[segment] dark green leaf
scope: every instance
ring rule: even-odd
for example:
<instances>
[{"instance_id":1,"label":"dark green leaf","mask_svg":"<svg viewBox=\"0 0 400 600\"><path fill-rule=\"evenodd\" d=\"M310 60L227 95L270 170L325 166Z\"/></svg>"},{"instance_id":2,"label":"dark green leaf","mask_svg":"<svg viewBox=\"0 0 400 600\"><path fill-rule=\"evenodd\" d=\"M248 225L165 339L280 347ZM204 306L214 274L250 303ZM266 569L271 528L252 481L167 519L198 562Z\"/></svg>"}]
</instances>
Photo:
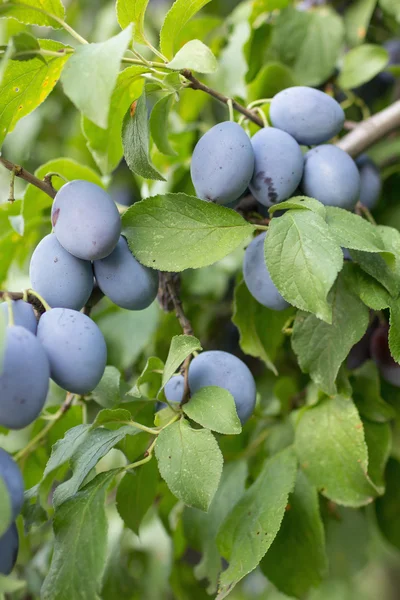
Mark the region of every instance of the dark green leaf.
<instances>
[{"instance_id":1,"label":"dark green leaf","mask_svg":"<svg viewBox=\"0 0 400 600\"><path fill-rule=\"evenodd\" d=\"M344 274L349 287L362 301L365 305L374 310L381 310L388 307L391 301L389 292L371 276L360 269L358 265L350 263L346 265L346 268Z\"/></svg>"},{"instance_id":2,"label":"dark green leaf","mask_svg":"<svg viewBox=\"0 0 400 600\"><path fill-rule=\"evenodd\" d=\"M361 416L374 422L383 423L394 419L396 414L394 408L381 397L379 372L374 362L367 360L358 370L354 371L352 379L353 395L354 401Z\"/></svg>"},{"instance_id":3,"label":"dark green leaf","mask_svg":"<svg viewBox=\"0 0 400 600\"><path fill-rule=\"evenodd\" d=\"M384 473L387 462L389 458L392 446L392 439L391 428L388 423L375 423L368 421L364 421L363 425L366 443L368 448L368 475L376 487L380 494L384 494L385 488Z\"/></svg>"},{"instance_id":4,"label":"dark green leaf","mask_svg":"<svg viewBox=\"0 0 400 600\"><path fill-rule=\"evenodd\" d=\"M173 93L165 96L158 101L153 107L150 118L150 129L153 140L159 151L167 155L176 155L176 152L171 147L168 138L168 118L175 99L175 94Z\"/></svg>"},{"instance_id":5,"label":"dark green leaf","mask_svg":"<svg viewBox=\"0 0 400 600\"><path fill-rule=\"evenodd\" d=\"M398 300L391 302L390 307L390 319L389 340L389 344L390 352L392 356L396 362L400 363L400 309Z\"/></svg>"},{"instance_id":6,"label":"dark green leaf","mask_svg":"<svg viewBox=\"0 0 400 600\"><path fill-rule=\"evenodd\" d=\"M400 519L399 508L400 486L400 463L392 457L388 462L385 472L386 491L384 496L376 500L375 505L377 522L380 530L387 541L400 551Z\"/></svg>"},{"instance_id":7,"label":"dark green leaf","mask_svg":"<svg viewBox=\"0 0 400 600\"><path fill-rule=\"evenodd\" d=\"M139 535L139 528L142 521L148 510L152 504L156 496L159 476L156 462L154 459L130 472L127 472L119 484L116 499L118 511L126 526Z\"/></svg>"},{"instance_id":8,"label":"dark green leaf","mask_svg":"<svg viewBox=\"0 0 400 600\"><path fill-rule=\"evenodd\" d=\"M13 48L13 52L10 59L23 61L25 60L29 60L36 57L47 65L47 62L44 56L40 55L40 46L38 40L32 34L23 31L14 36L10 42Z\"/></svg>"}]
</instances>

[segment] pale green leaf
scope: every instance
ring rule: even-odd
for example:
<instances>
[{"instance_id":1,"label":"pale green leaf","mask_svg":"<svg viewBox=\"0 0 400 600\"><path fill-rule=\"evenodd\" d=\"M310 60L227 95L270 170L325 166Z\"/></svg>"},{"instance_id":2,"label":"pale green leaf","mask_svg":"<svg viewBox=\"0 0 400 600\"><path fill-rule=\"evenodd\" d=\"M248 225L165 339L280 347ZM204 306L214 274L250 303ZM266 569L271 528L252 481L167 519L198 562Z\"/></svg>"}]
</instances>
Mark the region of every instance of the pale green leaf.
<instances>
[{"instance_id":1,"label":"pale green leaf","mask_svg":"<svg viewBox=\"0 0 400 600\"><path fill-rule=\"evenodd\" d=\"M107 366L100 382L91 394L91 398L98 404L104 408L112 408L121 401L121 393L120 389L121 375L120 371L113 366Z\"/></svg>"},{"instance_id":2,"label":"pale green leaf","mask_svg":"<svg viewBox=\"0 0 400 600\"><path fill-rule=\"evenodd\" d=\"M196 337L189 335L179 335L172 338L168 355L163 372L162 383L162 388L163 388L186 358L195 351L198 351L202 349L200 342Z\"/></svg>"},{"instance_id":3,"label":"pale green leaf","mask_svg":"<svg viewBox=\"0 0 400 600\"><path fill-rule=\"evenodd\" d=\"M69 461L79 447L86 439L89 433L90 426L85 424L81 424L67 431L62 439L58 440L54 445L49 459L43 474L43 479L52 472L62 465Z\"/></svg>"},{"instance_id":4,"label":"pale green leaf","mask_svg":"<svg viewBox=\"0 0 400 600\"><path fill-rule=\"evenodd\" d=\"M209 430L203 429L192 429L186 419L182 419L163 430L157 438L155 450L160 473L173 494L187 505L196 508L207 511L218 487L223 467L223 458L215 438Z\"/></svg>"},{"instance_id":5,"label":"pale green leaf","mask_svg":"<svg viewBox=\"0 0 400 600\"><path fill-rule=\"evenodd\" d=\"M105 408L98 413L92 425L91 424L91 429L94 429L103 425L111 423L120 423L124 422L131 421L131 413L127 410L123 408L119 408L113 409L109 408Z\"/></svg>"},{"instance_id":6,"label":"pale green leaf","mask_svg":"<svg viewBox=\"0 0 400 600\"><path fill-rule=\"evenodd\" d=\"M285 201L272 206L269 209L269 213L273 214L274 212L283 210L296 209L307 209L316 213L325 219L326 213L326 207L320 202L316 199L304 196L296 196Z\"/></svg>"},{"instance_id":7,"label":"pale green leaf","mask_svg":"<svg viewBox=\"0 0 400 600\"><path fill-rule=\"evenodd\" d=\"M159 389L161 388L162 374L164 370L164 364L162 360L157 357L150 357L147 361L145 367L136 382L136 383L127 394L138 398L142 396L141 386L145 384L149 384L149 392L148 394L150 398L155 398Z\"/></svg>"},{"instance_id":8,"label":"pale green leaf","mask_svg":"<svg viewBox=\"0 0 400 600\"><path fill-rule=\"evenodd\" d=\"M271 545L277 534L281 525L287 504L289 494L293 489L295 483L297 462L292 448L288 448L265 461L264 465L256 480L247 490L227 517L218 533L217 541L218 547L223 557L229 561L229 566L221 575L219 589L218 600L226 597L232 589L245 575L254 570Z\"/></svg>"},{"instance_id":9,"label":"pale green leaf","mask_svg":"<svg viewBox=\"0 0 400 600\"><path fill-rule=\"evenodd\" d=\"M384 69L388 62L389 56L387 50L381 46L376 44L363 44L351 50L344 56L342 69L339 75L338 80L339 85L346 89L357 87L370 80L381 71Z\"/></svg>"},{"instance_id":10,"label":"pale green leaf","mask_svg":"<svg viewBox=\"0 0 400 600\"><path fill-rule=\"evenodd\" d=\"M225 389L215 386L209 386L200 389L190 398L189 402L183 405L183 410L188 417L202 426L218 433L230 435L241 433L242 427L237 412L233 396Z\"/></svg>"},{"instance_id":11,"label":"pale green leaf","mask_svg":"<svg viewBox=\"0 0 400 600\"><path fill-rule=\"evenodd\" d=\"M371 18L377 3L377 0L354 0L347 8L344 15L344 21L346 33L346 38L351 46L355 46L363 42L365 38Z\"/></svg>"},{"instance_id":12,"label":"pale green leaf","mask_svg":"<svg viewBox=\"0 0 400 600\"><path fill-rule=\"evenodd\" d=\"M373 422L382 423L389 421L395 418L396 414L395 409L382 398L380 388L380 376L376 364L371 360L366 362L352 373L352 378L351 382L353 390L353 398L360 415Z\"/></svg>"},{"instance_id":13,"label":"pale green leaf","mask_svg":"<svg viewBox=\"0 0 400 600\"><path fill-rule=\"evenodd\" d=\"M13 0L10 2L3 2L0 6L0 18L11 17L22 23L50 27L58 30L63 26L56 20L50 17L53 15L58 19L64 19L65 15L65 9L61 0Z\"/></svg>"},{"instance_id":14,"label":"pale green leaf","mask_svg":"<svg viewBox=\"0 0 400 600\"><path fill-rule=\"evenodd\" d=\"M210 0L190 0L189 4L186 0L176 0L168 12L163 23L160 33L160 48L162 53L169 59L173 58L174 52L175 44L178 37L188 21L204 6L210 2Z\"/></svg>"},{"instance_id":15,"label":"pale green leaf","mask_svg":"<svg viewBox=\"0 0 400 600\"><path fill-rule=\"evenodd\" d=\"M107 129L112 94L115 87L120 69L121 60L130 42L132 34L132 26L129 26L122 32L104 42L80 45L74 52L62 74L62 80L64 92L81 112L89 119L103 129Z\"/></svg>"},{"instance_id":16,"label":"pale green leaf","mask_svg":"<svg viewBox=\"0 0 400 600\"><path fill-rule=\"evenodd\" d=\"M181 271L187 268L197 268L212 264L227 255L248 238L254 229L252 225L246 222L236 211L180 193L175 194L169 193L164 195L159 195L134 204L122 217L123 231L132 252L142 264L165 271Z\"/></svg>"},{"instance_id":17,"label":"pale green leaf","mask_svg":"<svg viewBox=\"0 0 400 600\"><path fill-rule=\"evenodd\" d=\"M138 535L140 525L145 515L152 505L157 493L159 477L156 460L152 460L126 474L119 484L117 492L116 501L117 509L126 526Z\"/></svg>"},{"instance_id":18,"label":"pale green leaf","mask_svg":"<svg viewBox=\"0 0 400 600\"><path fill-rule=\"evenodd\" d=\"M321 493L334 502L345 506L356 507L370 503L376 495L376 490L368 478L368 453L362 423L356 408L352 400L341 396L323 399L319 404L305 410L301 414L296 428L295 445L301 468Z\"/></svg>"},{"instance_id":19,"label":"pale green leaf","mask_svg":"<svg viewBox=\"0 0 400 600\"><path fill-rule=\"evenodd\" d=\"M271 221L265 243L265 257L269 272L274 283L283 297L291 304L299 308L316 314L318 318L322 319L328 323L332 321L332 310L327 301L327 296L343 264L343 255L339 245L330 234L329 227L321 216L308 210L290 210L280 217Z\"/></svg>"},{"instance_id":20,"label":"pale green leaf","mask_svg":"<svg viewBox=\"0 0 400 600\"><path fill-rule=\"evenodd\" d=\"M171 147L168 138L168 118L175 99L175 94L168 94L159 100L153 107L150 117L150 129L152 138L159 151L167 155L176 155L176 152Z\"/></svg>"},{"instance_id":21,"label":"pale green leaf","mask_svg":"<svg viewBox=\"0 0 400 600\"><path fill-rule=\"evenodd\" d=\"M149 0L117 0L116 6L117 18L121 29L125 29L131 23L133 23L133 34L134 40L140 43L145 43L146 41L144 30L144 22L145 14Z\"/></svg>"},{"instance_id":22,"label":"pale green leaf","mask_svg":"<svg viewBox=\"0 0 400 600\"><path fill-rule=\"evenodd\" d=\"M326 221L329 227L330 233L341 247L368 252L387 252L387 251L377 228L359 216L346 210L336 207L326 206Z\"/></svg>"},{"instance_id":23,"label":"pale green leaf","mask_svg":"<svg viewBox=\"0 0 400 600\"><path fill-rule=\"evenodd\" d=\"M179 50L172 60L167 65L170 69L179 71L184 69L188 69L202 73L212 73L216 71L218 65L215 57L211 50L203 43L199 40L194 39L188 42Z\"/></svg>"}]
</instances>

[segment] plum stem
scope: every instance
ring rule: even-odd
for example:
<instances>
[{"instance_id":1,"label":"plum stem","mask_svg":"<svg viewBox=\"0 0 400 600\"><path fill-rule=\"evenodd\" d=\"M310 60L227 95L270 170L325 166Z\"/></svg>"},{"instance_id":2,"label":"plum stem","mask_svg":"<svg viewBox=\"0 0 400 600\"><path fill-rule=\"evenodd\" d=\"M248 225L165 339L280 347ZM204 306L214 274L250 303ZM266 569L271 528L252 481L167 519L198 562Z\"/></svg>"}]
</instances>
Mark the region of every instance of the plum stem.
<instances>
[{"instance_id":1,"label":"plum stem","mask_svg":"<svg viewBox=\"0 0 400 600\"><path fill-rule=\"evenodd\" d=\"M8 324L9 326L13 326L15 325L13 309L12 304L12 298L7 294L5 294L3 298L7 304L8 314Z\"/></svg>"},{"instance_id":2,"label":"plum stem","mask_svg":"<svg viewBox=\"0 0 400 600\"><path fill-rule=\"evenodd\" d=\"M35 291L32 289L28 289L30 290L27 290L28 295L34 296L34 297L38 299L46 311L52 310L49 304L44 300L44 298Z\"/></svg>"}]
</instances>

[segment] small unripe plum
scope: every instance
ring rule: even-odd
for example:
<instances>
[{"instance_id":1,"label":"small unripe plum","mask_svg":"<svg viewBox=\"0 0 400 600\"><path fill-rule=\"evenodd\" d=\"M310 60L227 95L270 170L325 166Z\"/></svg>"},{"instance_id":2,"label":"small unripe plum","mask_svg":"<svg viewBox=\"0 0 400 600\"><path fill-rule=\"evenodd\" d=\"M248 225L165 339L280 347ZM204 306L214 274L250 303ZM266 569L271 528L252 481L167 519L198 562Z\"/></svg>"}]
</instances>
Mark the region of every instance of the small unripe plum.
<instances>
[{"instance_id":1,"label":"small unripe plum","mask_svg":"<svg viewBox=\"0 0 400 600\"><path fill-rule=\"evenodd\" d=\"M81 180L75 180L64 185L57 193L53 203L51 217L55 235L60 243L68 252L81 259L91 261L106 257L113 251L119 239L121 231L121 222L118 210L113 200L107 192L93 183Z\"/></svg>"},{"instance_id":2,"label":"small unripe plum","mask_svg":"<svg viewBox=\"0 0 400 600\"><path fill-rule=\"evenodd\" d=\"M17 528L14 522L5 533L0 538L0 574L6 576L10 574L13 569L17 559L19 547L19 541Z\"/></svg>"},{"instance_id":3,"label":"small unripe plum","mask_svg":"<svg viewBox=\"0 0 400 600\"><path fill-rule=\"evenodd\" d=\"M301 184L301 189L305 195L316 199L325 205L339 207L345 209L352 210L359 199L360 189L360 176L356 165L353 159L345 152L339 148L333 145L322 145L314 148L306 153L305 157L304 172Z\"/></svg>"},{"instance_id":4,"label":"small unripe plum","mask_svg":"<svg viewBox=\"0 0 400 600\"><path fill-rule=\"evenodd\" d=\"M273 310L282 310L290 306L281 295L272 280L265 262L264 251L264 245L267 232L265 232L254 238L245 251L243 266L243 273L245 282L248 289L252 296L261 304Z\"/></svg>"},{"instance_id":5,"label":"small unripe plum","mask_svg":"<svg viewBox=\"0 0 400 600\"><path fill-rule=\"evenodd\" d=\"M235 201L241 196L248 186L253 173L254 165L254 156L250 140L243 128L236 123L228 121L220 123L211 128L197 143L193 152L191 167L191 177L198 197L202 199L225 205Z\"/></svg>"},{"instance_id":6,"label":"small unripe plum","mask_svg":"<svg viewBox=\"0 0 400 600\"><path fill-rule=\"evenodd\" d=\"M254 411L256 400L256 388L254 379L252 374L244 362L232 354L222 351L206 351L195 357L190 363L188 375L189 387L193 395L203 387L213 386L217 386L225 389L231 393L234 399L238 416L242 424L248 420Z\"/></svg>"},{"instance_id":7,"label":"small unripe plum","mask_svg":"<svg viewBox=\"0 0 400 600\"><path fill-rule=\"evenodd\" d=\"M337 101L325 93L313 88L302 86L296 86L280 91L273 99L270 106L270 118L273 126L290 134L299 144L308 145L316 145L324 143L339 133L343 126L345 117L343 109Z\"/></svg>"},{"instance_id":8,"label":"small unripe plum","mask_svg":"<svg viewBox=\"0 0 400 600\"><path fill-rule=\"evenodd\" d=\"M0 478L3 480L8 491L11 504L12 516L12 521L14 521L22 509L24 498L24 484L21 472L15 461L13 459L4 449L0 448Z\"/></svg>"},{"instance_id":9,"label":"small unripe plum","mask_svg":"<svg viewBox=\"0 0 400 600\"><path fill-rule=\"evenodd\" d=\"M12 301L12 311L14 320L14 324L25 328L29 331L35 335L37 330L37 321L32 305L22 300L18 300L16 301ZM8 324L9 311L7 302L3 302L0 306L5 316L6 320L6 324Z\"/></svg>"},{"instance_id":10,"label":"small unripe plum","mask_svg":"<svg viewBox=\"0 0 400 600\"><path fill-rule=\"evenodd\" d=\"M23 327L17 326L7 326L3 368L0 374L0 425L10 429L21 429L32 423L39 415L44 405L48 390L50 373L48 360L45 351L36 337L29 331Z\"/></svg>"},{"instance_id":11,"label":"small unripe plum","mask_svg":"<svg viewBox=\"0 0 400 600\"><path fill-rule=\"evenodd\" d=\"M389 383L397 387L400 387L400 365L395 362L390 352L388 340L389 326L386 324L382 324L372 333L370 344L370 349L371 355L378 368L383 379Z\"/></svg>"},{"instance_id":12,"label":"small unripe plum","mask_svg":"<svg viewBox=\"0 0 400 600\"><path fill-rule=\"evenodd\" d=\"M356 159L356 164L360 174L360 194L359 199L362 204L370 210L373 210L377 205L382 189L382 182L379 169L375 163L367 155L363 154Z\"/></svg>"},{"instance_id":13,"label":"small unripe plum","mask_svg":"<svg viewBox=\"0 0 400 600\"><path fill-rule=\"evenodd\" d=\"M293 194L300 182L303 172L304 160L300 147L293 137L284 131L271 127L266 127L257 132L251 139L255 158L254 174L250 183L250 189L255 198L262 204L268 207L287 199Z\"/></svg>"},{"instance_id":14,"label":"small unripe plum","mask_svg":"<svg viewBox=\"0 0 400 600\"><path fill-rule=\"evenodd\" d=\"M70 309L54 308L42 315L39 322L37 335L48 357L50 365L51 378L61 387L70 392L83 395L93 390L100 381L105 369L107 357L107 350L105 340L98 326L87 316L82 313Z\"/></svg>"},{"instance_id":15,"label":"small unripe plum","mask_svg":"<svg viewBox=\"0 0 400 600\"><path fill-rule=\"evenodd\" d=\"M76 257L69 253L59 242L54 234L49 234L41 240L33 253L30 264L30 277L32 286L52 308L57 307L69 308L79 310L85 305L91 294L94 280L92 266L90 262Z\"/></svg>"},{"instance_id":16,"label":"small unripe plum","mask_svg":"<svg viewBox=\"0 0 400 600\"><path fill-rule=\"evenodd\" d=\"M117 245L113 251L108 257L94 262L94 270L97 282L102 292L107 296L117 305L123 308L131 310L141 310L147 307L153 302L156 297L158 289L158 272L139 263L130 251L126 239L121 236Z\"/></svg>"}]
</instances>

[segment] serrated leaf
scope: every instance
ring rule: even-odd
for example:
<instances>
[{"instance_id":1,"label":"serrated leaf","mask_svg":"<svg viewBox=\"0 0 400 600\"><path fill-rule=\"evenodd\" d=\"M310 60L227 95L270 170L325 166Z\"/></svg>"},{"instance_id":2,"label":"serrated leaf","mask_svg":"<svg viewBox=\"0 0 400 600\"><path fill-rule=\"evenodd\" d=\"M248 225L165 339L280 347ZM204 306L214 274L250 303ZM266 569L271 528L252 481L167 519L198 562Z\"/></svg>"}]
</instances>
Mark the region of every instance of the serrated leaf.
<instances>
[{"instance_id":1,"label":"serrated leaf","mask_svg":"<svg viewBox=\"0 0 400 600\"><path fill-rule=\"evenodd\" d=\"M132 25L119 34L103 42L80 45L74 52L62 74L62 82L65 93L80 111L89 119L103 129L107 129L112 94L116 84L120 69L121 60L130 42L132 35ZM84 85L81 84L84 79Z\"/></svg>"},{"instance_id":2,"label":"serrated leaf","mask_svg":"<svg viewBox=\"0 0 400 600\"><path fill-rule=\"evenodd\" d=\"M277 351L284 341L284 335L282 330L289 317L291 310L280 311L276 311L269 309L258 303L250 293L243 280L237 286L235 290L234 301L234 309L232 321L238 329L240 336L240 346L244 353L256 358L260 358L273 373L277 375L278 373L273 362L275 359Z\"/></svg>"},{"instance_id":3,"label":"serrated leaf","mask_svg":"<svg viewBox=\"0 0 400 600\"><path fill-rule=\"evenodd\" d=\"M217 587L218 578L222 569L221 558L218 551L216 540L218 530L226 517L244 492L247 475L247 466L245 461L235 461L224 466L220 484L207 514L197 509L186 508L183 514L184 529L187 534L192 533L194 529L198 534L199 542L202 552L201 560L196 566L194 571L196 578L200 581L207 578L209 582L207 590L209 594L215 594Z\"/></svg>"},{"instance_id":4,"label":"serrated leaf","mask_svg":"<svg viewBox=\"0 0 400 600\"><path fill-rule=\"evenodd\" d=\"M400 494L400 463L393 458L390 458L387 465L385 472L386 490L385 494L382 498L378 498L375 503L376 517L380 531L389 543L399 550L400 548L400 519L398 501Z\"/></svg>"},{"instance_id":5,"label":"serrated leaf","mask_svg":"<svg viewBox=\"0 0 400 600\"><path fill-rule=\"evenodd\" d=\"M108 423L119 423L129 421L131 420L131 413L127 410L122 408L112 409L107 409L107 408L100 411L97 415L92 425L91 424L91 429L94 429Z\"/></svg>"},{"instance_id":6,"label":"serrated leaf","mask_svg":"<svg viewBox=\"0 0 400 600\"><path fill-rule=\"evenodd\" d=\"M171 147L168 138L168 117L174 102L175 93L169 94L160 99L153 107L150 117L150 129L152 138L159 151L167 155L176 155L176 152Z\"/></svg>"},{"instance_id":7,"label":"serrated leaf","mask_svg":"<svg viewBox=\"0 0 400 600\"><path fill-rule=\"evenodd\" d=\"M387 252L387 251L377 228L359 216L346 210L336 207L326 206L326 221L329 227L331 235L341 247L368 252Z\"/></svg>"},{"instance_id":8,"label":"serrated leaf","mask_svg":"<svg viewBox=\"0 0 400 600\"><path fill-rule=\"evenodd\" d=\"M254 228L233 210L181 193L155 196L134 204L122 217L123 231L132 252L142 264L164 271L181 271L187 268L198 268L212 264L227 255L250 236Z\"/></svg>"},{"instance_id":9,"label":"serrated leaf","mask_svg":"<svg viewBox=\"0 0 400 600\"><path fill-rule=\"evenodd\" d=\"M210 386L199 389L190 399L189 402L183 405L183 412L191 419L202 426L218 433L230 435L241 433L242 427L237 412L233 396L225 389L215 386Z\"/></svg>"},{"instance_id":10,"label":"serrated leaf","mask_svg":"<svg viewBox=\"0 0 400 600\"><path fill-rule=\"evenodd\" d=\"M390 352L392 356L397 363L400 363L400 309L398 300L390 302L390 326L388 340L389 338L389 346Z\"/></svg>"},{"instance_id":11,"label":"serrated leaf","mask_svg":"<svg viewBox=\"0 0 400 600\"><path fill-rule=\"evenodd\" d=\"M122 131L122 141L125 159L130 170L134 173L148 179L165 181L164 177L157 171L150 161L149 152L149 134L148 115L145 90L144 89L141 95L132 105L126 114L123 122Z\"/></svg>"},{"instance_id":12,"label":"serrated leaf","mask_svg":"<svg viewBox=\"0 0 400 600\"><path fill-rule=\"evenodd\" d=\"M116 502L117 509L126 526L138 535L140 525L143 519L156 497L159 477L156 461L154 459L130 472L127 472L119 484L117 491Z\"/></svg>"},{"instance_id":13,"label":"serrated leaf","mask_svg":"<svg viewBox=\"0 0 400 600\"><path fill-rule=\"evenodd\" d=\"M60 19L64 19L65 15L65 8L60 0L12 0L12 2L3 2L0 6L0 18L11 17L22 23L50 27L57 29L62 28L62 24L51 18L51 14Z\"/></svg>"},{"instance_id":14,"label":"serrated leaf","mask_svg":"<svg viewBox=\"0 0 400 600\"><path fill-rule=\"evenodd\" d=\"M341 87L345 89L355 88L370 80L381 71L384 69L388 62L389 58L387 50L381 46L376 44L364 44L352 49L344 55L342 68L338 78L338 82Z\"/></svg>"},{"instance_id":15,"label":"serrated leaf","mask_svg":"<svg viewBox=\"0 0 400 600\"><path fill-rule=\"evenodd\" d=\"M395 419L396 413L393 407L382 398L380 390L380 379L378 370L376 364L372 361L366 361L360 368L353 372L352 377L353 398L360 415L373 422L382 423Z\"/></svg>"},{"instance_id":16,"label":"serrated leaf","mask_svg":"<svg viewBox=\"0 0 400 600\"><path fill-rule=\"evenodd\" d=\"M212 0L193 0L188 4L187 0L176 0L168 12L164 20L160 33L160 48L162 53L169 59L173 58L174 52L175 44L178 37L188 21L204 6Z\"/></svg>"},{"instance_id":17,"label":"serrated leaf","mask_svg":"<svg viewBox=\"0 0 400 600\"><path fill-rule=\"evenodd\" d=\"M90 395L95 402L104 408L112 408L121 401L121 393L120 389L121 375L120 371L114 366L107 366L100 382Z\"/></svg>"},{"instance_id":18,"label":"serrated leaf","mask_svg":"<svg viewBox=\"0 0 400 600\"><path fill-rule=\"evenodd\" d=\"M59 57L49 56L46 65L37 57L27 61L9 61L6 66L0 88L0 145L2 144L7 134L12 131L19 120L30 113L46 99L55 86L61 74L63 68L70 55L65 54L64 50L68 47L61 43L50 40L39 40L40 48L54 52L61 52Z\"/></svg>"},{"instance_id":19,"label":"serrated leaf","mask_svg":"<svg viewBox=\"0 0 400 600\"><path fill-rule=\"evenodd\" d=\"M203 43L199 40L194 39L186 43L177 53L174 57L167 65L170 69L179 71L184 69L188 69L202 73L212 73L216 71L218 65L215 57L211 50Z\"/></svg>"},{"instance_id":20,"label":"serrated leaf","mask_svg":"<svg viewBox=\"0 0 400 600\"><path fill-rule=\"evenodd\" d=\"M362 338L368 326L369 320L369 313L367 307L354 295L349 291L343 278L339 277L329 296L332 308L332 325L320 320L313 315L299 311L296 316L291 340L293 349L298 359L299 365L303 372L309 373L314 382L327 394L336 394L335 382L341 365L354 345Z\"/></svg>"},{"instance_id":21,"label":"serrated leaf","mask_svg":"<svg viewBox=\"0 0 400 600\"><path fill-rule=\"evenodd\" d=\"M134 40L140 43L146 43L146 38L144 32L144 22L145 14L149 0L117 0L116 6L117 18L121 29L125 29L131 23L133 23L133 36Z\"/></svg>"},{"instance_id":22,"label":"serrated leaf","mask_svg":"<svg viewBox=\"0 0 400 600\"><path fill-rule=\"evenodd\" d=\"M55 491L53 497L53 506L58 507L76 493L86 477L99 460L109 452L114 446L128 435L136 435L140 430L128 425L120 428L114 431L101 428L93 429L88 433L83 442L77 448L70 458L71 464L72 476L65 482L59 485Z\"/></svg>"},{"instance_id":23,"label":"serrated leaf","mask_svg":"<svg viewBox=\"0 0 400 600\"><path fill-rule=\"evenodd\" d=\"M254 570L271 545L279 530L285 511L289 494L293 489L295 483L297 462L292 448L288 448L265 461L263 468L254 483L247 490L227 517L222 525L217 537L217 543L222 556L229 561L229 566L222 574L220 578L218 600L226 597L233 588L245 575Z\"/></svg>"},{"instance_id":24,"label":"serrated leaf","mask_svg":"<svg viewBox=\"0 0 400 600\"><path fill-rule=\"evenodd\" d=\"M114 90L111 97L107 128L103 129L94 123L86 117L82 117L82 129L87 141L87 145L93 157L102 173L106 175L111 173L118 165L123 156L123 148L121 136L122 124L127 111L132 102L139 98L143 90L144 80L140 75L149 71L144 67L134 66L130 66L119 74Z\"/></svg>"},{"instance_id":25,"label":"serrated leaf","mask_svg":"<svg viewBox=\"0 0 400 600\"><path fill-rule=\"evenodd\" d=\"M192 429L186 419L182 419L164 429L157 438L155 450L160 473L173 494L187 505L207 512L218 486L223 466L223 458L215 438L209 430L203 429Z\"/></svg>"},{"instance_id":26,"label":"serrated leaf","mask_svg":"<svg viewBox=\"0 0 400 600\"><path fill-rule=\"evenodd\" d=\"M321 216L308 210L290 210L279 218L271 220L265 243L265 260L272 279L282 296L291 304L303 310L314 313L319 318L329 323L332 321L332 310L327 301L327 296L343 264L343 255L340 247L331 235L328 226Z\"/></svg>"},{"instance_id":27,"label":"serrated leaf","mask_svg":"<svg viewBox=\"0 0 400 600\"><path fill-rule=\"evenodd\" d=\"M260 563L261 570L272 583L281 591L291 597L302 598L313 588L318 587L326 573L327 565L324 530L319 509L319 503L317 491L310 483L305 475L299 470L297 477L295 488L289 496L287 509L280 529L270 549Z\"/></svg>"},{"instance_id":28,"label":"serrated leaf","mask_svg":"<svg viewBox=\"0 0 400 600\"><path fill-rule=\"evenodd\" d=\"M368 421L363 422L365 438L368 449L368 473L371 480L376 487L380 495L384 494L385 488L384 473L386 465L390 455L392 447L392 439L391 428L388 423L375 423Z\"/></svg>"},{"instance_id":29,"label":"serrated leaf","mask_svg":"<svg viewBox=\"0 0 400 600\"><path fill-rule=\"evenodd\" d=\"M322 494L334 502L345 506L358 507L370 503L376 495L376 490L368 478L368 453L362 423L356 408L352 400L341 396L323 399L318 405L305 409L300 416L296 429L295 446L301 467L310 480Z\"/></svg>"},{"instance_id":30,"label":"serrated leaf","mask_svg":"<svg viewBox=\"0 0 400 600\"><path fill-rule=\"evenodd\" d=\"M0 507L0 538L7 530L11 524L12 520L12 508L10 494L6 484L2 477L0 475L0 496L1 500Z\"/></svg>"},{"instance_id":31,"label":"serrated leaf","mask_svg":"<svg viewBox=\"0 0 400 600\"><path fill-rule=\"evenodd\" d=\"M297 196L289 199L285 201L272 206L268 210L270 214L272 214L277 211L283 210L298 209L305 209L309 210L318 214L324 219L326 215L326 207L320 202L316 199L304 196Z\"/></svg>"},{"instance_id":32,"label":"serrated leaf","mask_svg":"<svg viewBox=\"0 0 400 600\"><path fill-rule=\"evenodd\" d=\"M141 386L145 384L149 384L149 398L155 398L159 389L161 388L162 375L164 368L164 364L162 360L157 357L150 357L147 362L141 374L138 378L135 384L127 394L138 398L142 396Z\"/></svg>"},{"instance_id":33,"label":"serrated leaf","mask_svg":"<svg viewBox=\"0 0 400 600\"><path fill-rule=\"evenodd\" d=\"M200 342L196 337L189 335L179 335L172 338L168 356L165 365L162 378L162 388L163 388L186 358L195 351L200 351L202 348Z\"/></svg>"},{"instance_id":34,"label":"serrated leaf","mask_svg":"<svg viewBox=\"0 0 400 600\"><path fill-rule=\"evenodd\" d=\"M53 555L49 571L43 584L40 597L44 600L72 600L95 599L99 597L101 581L106 562L107 552L107 533L108 525L104 506L106 493L108 487L118 471L111 471L100 474L79 492L56 510L54 520L55 544Z\"/></svg>"}]
</instances>

